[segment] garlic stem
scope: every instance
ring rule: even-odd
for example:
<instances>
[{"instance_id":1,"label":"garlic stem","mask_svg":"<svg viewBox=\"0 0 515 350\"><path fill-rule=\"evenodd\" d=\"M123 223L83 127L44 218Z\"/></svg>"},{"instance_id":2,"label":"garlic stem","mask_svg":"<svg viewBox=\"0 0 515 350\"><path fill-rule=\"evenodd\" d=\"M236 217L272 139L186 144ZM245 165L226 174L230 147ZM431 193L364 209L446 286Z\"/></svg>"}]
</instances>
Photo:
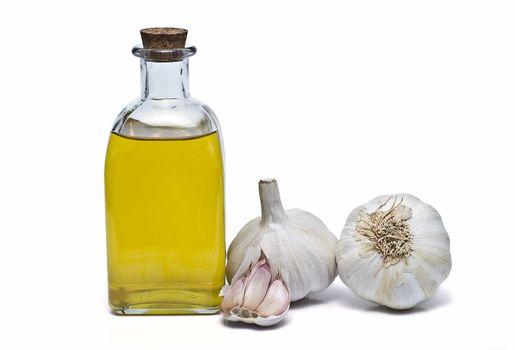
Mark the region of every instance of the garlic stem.
<instances>
[{"instance_id":1,"label":"garlic stem","mask_svg":"<svg viewBox=\"0 0 515 350\"><path fill-rule=\"evenodd\" d=\"M261 223L262 225L271 223L280 224L287 220L287 216L281 202L280 195L276 179L263 179L259 181L259 192L261 204Z\"/></svg>"}]
</instances>

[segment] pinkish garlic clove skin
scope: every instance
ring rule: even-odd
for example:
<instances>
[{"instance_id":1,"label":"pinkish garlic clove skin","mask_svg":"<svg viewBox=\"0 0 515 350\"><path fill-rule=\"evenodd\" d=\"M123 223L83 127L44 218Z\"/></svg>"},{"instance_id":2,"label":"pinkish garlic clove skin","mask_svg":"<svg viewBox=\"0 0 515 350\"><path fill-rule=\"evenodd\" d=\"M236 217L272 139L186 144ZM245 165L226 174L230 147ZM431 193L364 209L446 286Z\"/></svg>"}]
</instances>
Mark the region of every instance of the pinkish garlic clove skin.
<instances>
[{"instance_id":1,"label":"pinkish garlic clove skin","mask_svg":"<svg viewBox=\"0 0 515 350\"><path fill-rule=\"evenodd\" d=\"M229 312L235 307L243 304L243 299L245 287L249 276L246 274L238 279L228 290L222 302L221 307L222 312Z\"/></svg>"},{"instance_id":2,"label":"pinkish garlic clove skin","mask_svg":"<svg viewBox=\"0 0 515 350\"><path fill-rule=\"evenodd\" d=\"M289 308L291 297L288 288L280 276L272 278L270 266L266 258L262 258L251 268L231 285L228 289L221 306L222 316L231 321L239 321L247 323L254 323L263 326L267 326L275 324L282 320Z\"/></svg>"},{"instance_id":3,"label":"pinkish garlic clove skin","mask_svg":"<svg viewBox=\"0 0 515 350\"><path fill-rule=\"evenodd\" d=\"M261 303L265 297L267 293L268 288L270 284L271 276L270 266L268 264L265 260L260 260L257 265L253 268L246 286L244 294L243 302L242 306L249 310L255 310Z\"/></svg>"},{"instance_id":4,"label":"pinkish garlic clove skin","mask_svg":"<svg viewBox=\"0 0 515 350\"><path fill-rule=\"evenodd\" d=\"M289 308L290 300L288 290L282 279L276 279L270 286L267 293L265 297L259 306L256 310L256 313L263 317L267 317L272 316L283 313Z\"/></svg>"}]
</instances>

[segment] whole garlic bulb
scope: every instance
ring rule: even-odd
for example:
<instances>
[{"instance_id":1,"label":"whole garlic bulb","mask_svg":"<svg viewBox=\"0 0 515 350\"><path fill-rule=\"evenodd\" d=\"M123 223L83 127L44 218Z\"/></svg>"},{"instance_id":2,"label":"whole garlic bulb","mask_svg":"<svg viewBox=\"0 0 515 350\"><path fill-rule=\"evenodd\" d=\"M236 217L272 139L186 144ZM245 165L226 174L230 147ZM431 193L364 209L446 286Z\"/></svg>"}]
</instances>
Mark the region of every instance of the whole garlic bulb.
<instances>
[{"instance_id":1,"label":"whole garlic bulb","mask_svg":"<svg viewBox=\"0 0 515 350\"><path fill-rule=\"evenodd\" d=\"M224 318L231 321L239 321L247 323L253 323L262 326L270 326L277 323L283 319L289 309L290 303L290 295L288 289L280 275L273 275L268 261L258 249L249 249L248 253L240 269L236 274L231 285L223 292L224 296L221 306L221 313ZM256 257L260 257L257 262Z\"/></svg>"},{"instance_id":2,"label":"whole garlic bulb","mask_svg":"<svg viewBox=\"0 0 515 350\"><path fill-rule=\"evenodd\" d=\"M440 216L434 208L409 194L399 194L394 196L379 196L352 211L341 234L336 253L339 275L343 282L359 296L367 300L395 309L407 309L433 296L440 285L450 273L451 267L450 242Z\"/></svg>"},{"instance_id":3,"label":"whole garlic bulb","mask_svg":"<svg viewBox=\"0 0 515 350\"><path fill-rule=\"evenodd\" d=\"M331 284L336 275L336 269L335 252L337 239L318 218L307 212L297 209L284 210L282 206L277 183L275 179L266 179L259 182L259 191L261 203L261 216L252 220L243 227L231 244L228 251L228 261L226 271L229 283L233 283L233 278L243 262L249 248L254 249L259 249L267 259L274 275L281 275L288 287L292 301L300 300L310 293L324 290Z\"/></svg>"}]
</instances>

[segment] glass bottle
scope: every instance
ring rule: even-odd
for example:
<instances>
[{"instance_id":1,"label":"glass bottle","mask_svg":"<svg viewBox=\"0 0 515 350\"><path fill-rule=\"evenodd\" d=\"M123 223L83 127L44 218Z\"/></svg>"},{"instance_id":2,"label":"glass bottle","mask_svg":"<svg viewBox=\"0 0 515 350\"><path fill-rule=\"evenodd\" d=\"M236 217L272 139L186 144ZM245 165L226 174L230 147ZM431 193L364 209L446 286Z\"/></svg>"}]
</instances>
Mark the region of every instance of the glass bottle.
<instances>
[{"instance_id":1,"label":"glass bottle","mask_svg":"<svg viewBox=\"0 0 515 350\"><path fill-rule=\"evenodd\" d=\"M213 111L206 105L189 95L188 58L196 53L195 47L184 47L187 30L174 28L148 28L141 31L143 46L134 47L132 53L140 58L141 76L141 96L129 104L117 117L110 136L105 165L105 186L109 297L109 304L115 314L180 314L217 312L221 301L218 295L225 281L224 186L222 141L219 124Z\"/></svg>"}]
</instances>

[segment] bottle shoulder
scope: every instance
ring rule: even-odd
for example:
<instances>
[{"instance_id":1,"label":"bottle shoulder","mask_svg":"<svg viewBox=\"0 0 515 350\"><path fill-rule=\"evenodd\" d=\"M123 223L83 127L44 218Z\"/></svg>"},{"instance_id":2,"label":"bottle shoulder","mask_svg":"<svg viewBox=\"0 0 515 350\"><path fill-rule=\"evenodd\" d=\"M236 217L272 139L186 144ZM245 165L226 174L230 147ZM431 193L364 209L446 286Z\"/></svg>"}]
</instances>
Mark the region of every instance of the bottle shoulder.
<instances>
[{"instance_id":1,"label":"bottle shoulder","mask_svg":"<svg viewBox=\"0 0 515 350\"><path fill-rule=\"evenodd\" d=\"M215 114L211 108L201 101L195 98L179 99L143 99L139 98L130 102L120 113L117 117L113 126L112 132L128 137L145 138L160 138L175 139L196 137L208 134L219 130L219 124Z\"/></svg>"}]
</instances>

